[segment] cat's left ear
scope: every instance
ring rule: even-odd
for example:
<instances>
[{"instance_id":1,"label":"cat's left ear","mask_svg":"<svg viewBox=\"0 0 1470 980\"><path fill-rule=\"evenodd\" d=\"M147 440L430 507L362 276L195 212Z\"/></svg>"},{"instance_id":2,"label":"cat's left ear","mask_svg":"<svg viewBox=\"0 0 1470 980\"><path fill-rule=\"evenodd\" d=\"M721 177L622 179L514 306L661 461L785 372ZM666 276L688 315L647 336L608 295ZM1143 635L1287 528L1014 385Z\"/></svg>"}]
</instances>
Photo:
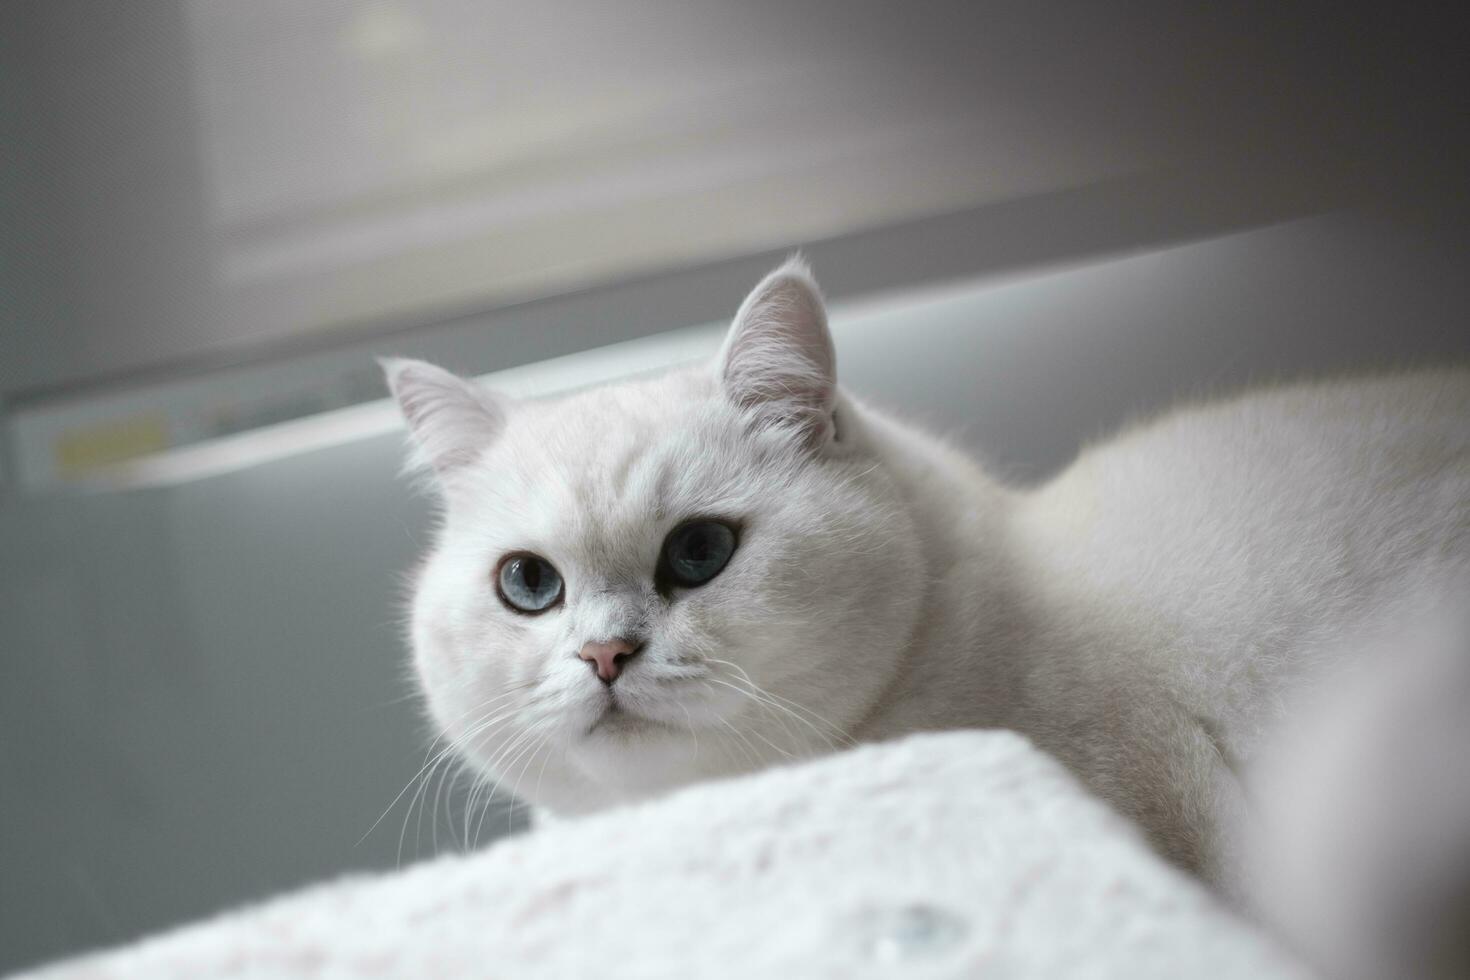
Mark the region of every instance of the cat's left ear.
<instances>
[{"instance_id":1,"label":"cat's left ear","mask_svg":"<svg viewBox=\"0 0 1470 980\"><path fill-rule=\"evenodd\" d=\"M833 411L836 399L835 349L828 328L823 297L806 264L795 255L769 275L746 297L729 331L717 363L718 376L727 397L736 404L757 409L762 416L799 429L813 448L826 445L834 437Z\"/></svg>"}]
</instances>

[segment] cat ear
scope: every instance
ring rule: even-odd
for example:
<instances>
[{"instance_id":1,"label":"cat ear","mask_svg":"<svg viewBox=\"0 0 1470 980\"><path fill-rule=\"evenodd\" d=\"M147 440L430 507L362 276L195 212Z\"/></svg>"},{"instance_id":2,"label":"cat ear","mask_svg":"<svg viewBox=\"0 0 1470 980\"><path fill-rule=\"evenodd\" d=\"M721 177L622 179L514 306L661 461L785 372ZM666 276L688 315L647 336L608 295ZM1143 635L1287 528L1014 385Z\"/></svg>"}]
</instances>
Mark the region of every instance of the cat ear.
<instances>
[{"instance_id":1,"label":"cat ear","mask_svg":"<svg viewBox=\"0 0 1470 980\"><path fill-rule=\"evenodd\" d=\"M408 359L382 358L379 362L385 373L387 383L409 427L416 445L418 459L443 475L469 463L495 439L504 426L504 406L498 398L471 382L426 362Z\"/></svg>"},{"instance_id":2,"label":"cat ear","mask_svg":"<svg viewBox=\"0 0 1470 980\"><path fill-rule=\"evenodd\" d=\"M734 320L718 360L718 376L726 394L735 404L758 409L761 415L799 428L813 447L824 445L834 433L832 415L836 394L835 351L828 328L823 298L804 261L795 255L769 275L746 298Z\"/></svg>"}]
</instances>

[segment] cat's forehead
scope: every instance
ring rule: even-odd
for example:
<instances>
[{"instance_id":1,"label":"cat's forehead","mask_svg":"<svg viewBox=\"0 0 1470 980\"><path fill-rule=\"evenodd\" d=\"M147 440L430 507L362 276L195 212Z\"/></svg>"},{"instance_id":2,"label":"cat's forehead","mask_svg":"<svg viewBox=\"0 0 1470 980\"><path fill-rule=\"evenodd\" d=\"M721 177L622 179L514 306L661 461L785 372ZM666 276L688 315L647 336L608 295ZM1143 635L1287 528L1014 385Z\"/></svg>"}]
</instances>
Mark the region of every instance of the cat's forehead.
<instances>
[{"instance_id":1,"label":"cat's forehead","mask_svg":"<svg viewBox=\"0 0 1470 980\"><path fill-rule=\"evenodd\" d=\"M646 498L660 488L648 482L691 445L707 439L711 421L711 391L681 374L638 382L598 387L546 402L525 403L512 415L505 437L507 446L541 492L563 491L588 506L608 505L625 497Z\"/></svg>"},{"instance_id":2,"label":"cat's forehead","mask_svg":"<svg viewBox=\"0 0 1470 980\"><path fill-rule=\"evenodd\" d=\"M712 384L699 375L679 374L649 381L593 389L552 401L519 404L510 418L501 442L488 458L481 501L509 531L591 549L616 551L653 528L697 516L716 515L737 516L752 503L751 466L741 427Z\"/></svg>"}]
</instances>

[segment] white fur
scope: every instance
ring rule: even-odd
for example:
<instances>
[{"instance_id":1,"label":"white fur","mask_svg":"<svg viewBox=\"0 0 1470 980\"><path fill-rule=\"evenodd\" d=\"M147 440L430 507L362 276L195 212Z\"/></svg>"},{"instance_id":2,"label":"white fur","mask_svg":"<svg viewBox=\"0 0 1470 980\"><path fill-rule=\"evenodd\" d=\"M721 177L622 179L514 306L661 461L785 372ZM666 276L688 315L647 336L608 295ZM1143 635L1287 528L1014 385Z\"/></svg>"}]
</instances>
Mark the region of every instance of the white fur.
<instances>
[{"instance_id":1,"label":"white fur","mask_svg":"<svg viewBox=\"0 0 1470 980\"><path fill-rule=\"evenodd\" d=\"M803 266L786 265L753 291L716 365L544 402L492 403L505 413L482 428L416 423L415 435L435 457L459 461L443 487L444 519L412 603L414 659L435 722L491 777L552 813L576 813L839 746L929 729L1004 727L1021 730L1142 827L1161 853L1231 889L1235 820L1246 808L1248 770L1298 684L1338 657L1361 632L1470 569L1470 371L1448 370L1278 388L1176 411L1088 451L1051 483L1027 491L1000 486L964 454L863 405L838 388L820 297ZM728 567L706 587L662 596L651 578L664 537L678 522L706 515L741 522L741 542ZM553 562L566 580L565 604L534 618L506 610L490 579L497 560L511 550L530 550ZM576 655L584 642L631 634L648 642L614 687L621 711L599 724L612 696ZM411 407L418 393L400 373L394 392Z\"/></svg>"},{"instance_id":2,"label":"white fur","mask_svg":"<svg viewBox=\"0 0 1470 980\"><path fill-rule=\"evenodd\" d=\"M755 978L1089 978L1093 980L1307 980L1307 975L1267 938L1248 928L1196 883L1154 858L1125 822L1083 791L1057 764L1008 732L958 732L918 736L738 779L694 786L633 808L599 814L512 839L473 855L448 855L385 875L347 877L114 949L25 974L25 980L382 980L390 978L557 980L751 980Z\"/></svg>"}]
</instances>

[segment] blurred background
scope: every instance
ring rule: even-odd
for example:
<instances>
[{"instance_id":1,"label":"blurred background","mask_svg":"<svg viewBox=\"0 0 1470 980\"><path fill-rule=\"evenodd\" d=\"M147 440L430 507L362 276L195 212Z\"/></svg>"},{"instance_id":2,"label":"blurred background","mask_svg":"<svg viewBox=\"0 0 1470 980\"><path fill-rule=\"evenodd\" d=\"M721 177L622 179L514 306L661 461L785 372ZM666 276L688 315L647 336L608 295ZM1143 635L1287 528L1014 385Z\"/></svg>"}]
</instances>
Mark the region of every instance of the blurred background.
<instances>
[{"instance_id":1,"label":"blurred background","mask_svg":"<svg viewBox=\"0 0 1470 980\"><path fill-rule=\"evenodd\" d=\"M372 356L423 356L527 394L556 392L709 354L745 291L792 247L804 247L832 301L842 380L880 404L958 436L1014 481L1040 480L1125 419L1183 397L1265 379L1464 359L1470 354L1470 95L1464 15L1434 6L934 3L879 0L416 0L6 0L0 4L0 970L118 941L328 875L391 866L455 848L460 802L422 816L405 793L429 744L407 681L400 633L401 577L425 543L432 509L397 476L402 441ZM496 810L481 842L516 824Z\"/></svg>"}]
</instances>

